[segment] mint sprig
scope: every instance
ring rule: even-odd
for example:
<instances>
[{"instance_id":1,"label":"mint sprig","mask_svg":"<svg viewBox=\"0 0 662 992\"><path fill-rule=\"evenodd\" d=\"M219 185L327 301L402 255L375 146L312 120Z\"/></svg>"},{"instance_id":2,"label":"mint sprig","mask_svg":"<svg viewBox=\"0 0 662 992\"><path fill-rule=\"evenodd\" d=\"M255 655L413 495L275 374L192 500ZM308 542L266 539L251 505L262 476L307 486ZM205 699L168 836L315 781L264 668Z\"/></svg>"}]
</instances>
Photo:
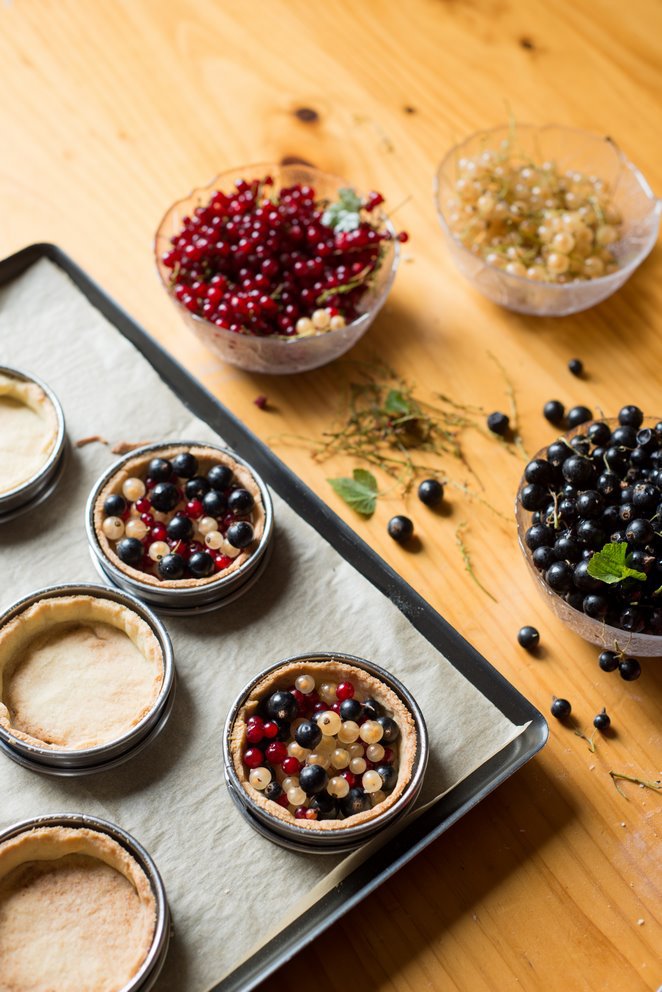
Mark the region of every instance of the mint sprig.
<instances>
[{"instance_id":1,"label":"mint sprig","mask_svg":"<svg viewBox=\"0 0 662 992\"><path fill-rule=\"evenodd\" d=\"M337 494L353 509L362 516L369 517L374 513L376 507L377 493L377 482L374 476L367 470L358 468L353 470L353 477L340 477L327 480Z\"/></svg>"},{"instance_id":2,"label":"mint sprig","mask_svg":"<svg viewBox=\"0 0 662 992\"><path fill-rule=\"evenodd\" d=\"M604 545L602 549L596 552L589 561L587 571L592 577L607 584L615 584L629 578L641 581L646 581L647 576L642 572L630 567L627 562L627 542L611 542Z\"/></svg>"},{"instance_id":3,"label":"mint sprig","mask_svg":"<svg viewBox=\"0 0 662 992\"><path fill-rule=\"evenodd\" d=\"M338 200L330 204L323 213L322 222L325 226L333 228L337 232L349 232L355 230L359 227L361 220L360 212L362 207L362 202L358 195L351 188L341 188L338 193Z\"/></svg>"}]
</instances>

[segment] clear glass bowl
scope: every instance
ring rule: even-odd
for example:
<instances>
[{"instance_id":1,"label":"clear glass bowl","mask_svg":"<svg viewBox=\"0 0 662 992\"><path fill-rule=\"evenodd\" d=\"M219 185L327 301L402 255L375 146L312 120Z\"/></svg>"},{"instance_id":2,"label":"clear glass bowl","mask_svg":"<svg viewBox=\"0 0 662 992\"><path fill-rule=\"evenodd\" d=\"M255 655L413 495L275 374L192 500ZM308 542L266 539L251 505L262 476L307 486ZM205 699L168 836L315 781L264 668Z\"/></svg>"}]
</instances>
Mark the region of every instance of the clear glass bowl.
<instances>
[{"instance_id":1,"label":"clear glass bowl","mask_svg":"<svg viewBox=\"0 0 662 992\"><path fill-rule=\"evenodd\" d=\"M448 220L459 158L472 158L487 150L497 150L502 142L513 138L513 130L507 126L477 132L450 150L439 165L435 182L435 201L442 230L458 268L482 294L497 304L518 312L541 316L564 316L584 310L604 300L620 288L651 251L658 237L662 200L656 198L643 175L625 156L611 139L568 127L552 125L543 126L517 125L514 133L517 150L535 162L554 161L560 171L573 170L596 176L609 183L614 202L624 218L623 235L611 248L617 258L619 267L614 273L597 278L560 284L534 281L522 276L513 275L486 263L484 259L464 246L453 234Z\"/></svg>"},{"instance_id":2,"label":"clear glass bowl","mask_svg":"<svg viewBox=\"0 0 662 992\"><path fill-rule=\"evenodd\" d=\"M232 332L190 312L170 291L171 271L163 264L162 256L171 246L170 238L180 231L183 219L198 206L206 204L215 190L231 191L237 179L251 181L269 175L274 179L273 191L277 192L281 187L299 183L312 186L318 199L336 199L339 190L349 185L346 181L308 166L267 163L240 167L220 174L206 186L194 189L187 197L174 203L166 213L156 232L154 247L157 269L163 285L182 319L204 344L224 361L248 371L270 374L288 374L312 370L333 361L353 347L367 331L384 303L393 282L399 259L400 250L395 230L384 214L378 215L379 221L391 235L390 241L385 242L386 252L372 284L361 302L362 312L358 318L343 328L308 337L288 337L277 335L262 337Z\"/></svg>"},{"instance_id":3,"label":"clear glass bowl","mask_svg":"<svg viewBox=\"0 0 662 992\"><path fill-rule=\"evenodd\" d=\"M590 617L569 605L562 597L548 586L542 574L533 563L532 552L525 543L525 534L531 523L532 512L523 508L520 501L520 493L526 482L524 475L519 485L515 505L515 512L519 545L535 584L550 609L565 625L585 640L606 650L622 651L627 655L633 655L639 657L662 657L662 635L632 633ZM568 440L580 433L585 433L590 422L560 436ZM534 454L530 460L546 457L547 445ZM651 427L661 418L646 418L642 426ZM612 429L619 425L616 419L603 418L603 422L607 423Z\"/></svg>"}]
</instances>

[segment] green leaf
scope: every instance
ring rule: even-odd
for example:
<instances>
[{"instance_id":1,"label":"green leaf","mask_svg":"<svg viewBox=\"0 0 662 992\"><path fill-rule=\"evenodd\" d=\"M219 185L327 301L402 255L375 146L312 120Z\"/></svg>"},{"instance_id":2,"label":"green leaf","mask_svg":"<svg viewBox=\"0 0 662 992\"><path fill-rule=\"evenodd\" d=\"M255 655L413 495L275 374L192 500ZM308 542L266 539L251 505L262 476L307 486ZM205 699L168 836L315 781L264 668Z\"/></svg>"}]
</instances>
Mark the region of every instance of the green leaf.
<instances>
[{"instance_id":1,"label":"green leaf","mask_svg":"<svg viewBox=\"0 0 662 992\"><path fill-rule=\"evenodd\" d=\"M354 190L347 188L341 188L338 194L338 200L330 204L324 212L322 219L323 224L334 229L338 232L349 232L357 229L361 221L360 212L363 203Z\"/></svg>"},{"instance_id":2,"label":"green leaf","mask_svg":"<svg viewBox=\"0 0 662 992\"><path fill-rule=\"evenodd\" d=\"M368 470L358 468L353 470L353 478L341 477L327 480L338 495L353 509L358 513L367 517L371 516L375 511L377 495L377 482L374 476Z\"/></svg>"},{"instance_id":3,"label":"green leaf","mask_svg":"<svg viewBox=\"0 0 662 992\"><path fill-rule=\"evenodd\" d=\"M412 411L411 406L405 398L402 392L392 388L388 393L385 401L384 408L387 413L394 416L406 416L410 415Z\"/></svg>"},{"instance_id":4,"label":"green leaf","mask_svg":"<svg viewBox=\"0 0 662 992\"><path fill-rule=\"evenodd\" d=\"M607 584L614 584L629 578L645 581L647 577L644 573L631 568L627 564L627 542L622 542L605 544L603 548L595 553L590 560L587 567L588 574L597 579Z\"/></svg>"}]
</instances>

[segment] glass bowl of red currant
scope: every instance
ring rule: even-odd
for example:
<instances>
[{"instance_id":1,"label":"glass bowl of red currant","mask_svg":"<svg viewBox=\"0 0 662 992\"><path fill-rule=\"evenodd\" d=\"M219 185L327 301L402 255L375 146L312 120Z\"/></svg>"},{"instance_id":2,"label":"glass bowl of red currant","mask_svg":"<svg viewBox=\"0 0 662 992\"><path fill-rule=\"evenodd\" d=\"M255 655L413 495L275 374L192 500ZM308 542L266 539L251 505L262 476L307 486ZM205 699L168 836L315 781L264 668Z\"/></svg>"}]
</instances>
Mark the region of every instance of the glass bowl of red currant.
<instances>
[{"instance_id":1,"label":"glass bowl of red currant","mask_svg":"<svg viewBox=\"0 0 662 992\"><path fill-rule=\"evenodd\" d=\"M529 569L550 608L564 623L587 641L612 651L645 657L662 657L662 421L645 417L637 405L622 407L617 419L593 420L589 409L578 407L584 421L539 451L527 464L517 495L516 512L519 542Z\"/></svg>"},{"instance_id":2,"label":"glass bowl of red currant","mask_svg":"<svg viewBox=\"0 0 662 992\"><path fill-rule=\"evenodd\" d=\"M628 160L612 139L569 127L516 125L477 132L451 149L441 161L436 175L435 198L441 227L457 267L484 296L506 308L531 315L561 316L579 312L601 302L620 288L651 251L658 237L662 200L656 198L642 173Z\"/></svg>"},{"instance_id":3,"label":"glass bowl of red currant","mask_svg":"<svg viewBox=\"0 0 662 992\"><path fill-rule=\"evenodd\" d=\"M255 373L286 374L316 369L345 353L363 336L379 312L392 285L399 258L399 242L408 236L396 233L383 208L383 198L380 193L359 194L340 179L306 165L261 164L228 171L171 206L159 226L155 240L156 265L165 290L190 329L223 361Z\"/></svg>"}]
</instances>

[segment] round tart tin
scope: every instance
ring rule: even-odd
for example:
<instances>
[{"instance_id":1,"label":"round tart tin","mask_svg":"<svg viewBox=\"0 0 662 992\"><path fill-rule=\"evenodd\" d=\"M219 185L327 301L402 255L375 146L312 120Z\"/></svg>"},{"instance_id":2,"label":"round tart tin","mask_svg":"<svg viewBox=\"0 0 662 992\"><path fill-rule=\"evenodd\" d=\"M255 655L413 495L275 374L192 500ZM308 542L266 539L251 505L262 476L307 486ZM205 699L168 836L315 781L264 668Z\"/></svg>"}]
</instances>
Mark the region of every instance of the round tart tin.
<instances>
[{"instance_id":1,"label":"round tart tin","mask_svg":"<svg viewBox=\"0 0 662 992\"><path fill-rule=\"evenodd\" d=\"M20 514L27 512L49 496L61 478L66 454L66 436L64 414L58 399L50 388L36 376L8 366L0 365L0 375L39 388L54 411L53 426L53 442L47 457L42 466L29 478L13 488L0 494L0 524L7 522Z\"/></svg>"},{"instance_id":2,"label":"round tart tin","mask_svg":"<svg viewBox=\"0 0 662 992\"><path fill-rule=\"evenodd\" d=\"M22 740L0 725L0 750L21 765L35 771L56 776L79 776L109 770L133 757L145 748L161 732L169 717L173 706L176 688L176 676L171 641L163 624L141 601L121 591L91 584L69 584L43 588L16 602L0 616L0 629L40 601L77 596L93 597L117 603L133 612L151 628L161 651L163 662L163 681L157 697L148 713L128 731L115 739L89 748L56 749L49 747L40 747L33 741Z\"/></svg>"},{"instance_id":3,"label":"round tart tin","mask_svg":"<svg viewBox=\"0 0 662 992\"><path fill-rule=\"evenodd\" d=\"M421 710L409 690L393 675L371 661L343 653L326 651L290 657L270 666L254 677L238 696L229 712L224 729L223 746L224 774L230 796L248 823L258 832L280 846L305 853L341 854L354 850L411 811L421 789L429 756L429 745L426 725ZM308 667L325 663L332 663L360 669L378 680L394 693L412 718L416 736L415 753L410 777L401 794L393 804L382 813L347 828L339 827L328 831L299 826L297 820L287 821L270 814L253 800L239 779L232 755L232 741L233 729L240 712L256 686L264 680L277 675L278 671L286 666L304 665Z\"/></svg>"},{"instance_id":4,"label":"round tart tin","mask_svg":"<svg viewBox=\"0 0 662 992\"><path fill-rule=\"evenodd\" d=\"M126 850L144 872L152 891L156 907L155 929L150 948L138 972L118 992L149 992L155 985L165 963L171 935L171 918L164 885L156 865L144 847L133 837L120 827L107 820L81 813L55 813L22 820L0 831L0 844L35 829L47 827L84 828L106 835Z\"/></svg>"},{"instance_id":5,"label":"round tart tin","mask_svg":"<svg viewBox=\"0 0 662 992\"><path fill-rule=\"evenodd\" d=\"M86 528L89 546L96 567L107 581L139 598L168 615L188 615L218 608L235 599L249 589L263 572L274 531L273 507L269 491L261 478L247 462L228 448L207 442L184 440L174 440L146 445L127 454L113 464L96 483L89 496L86 509ZM256 546L250 555L239 567L217 577L198 581L190 580L190 586L176 585L166 579L156 582L142 581L117 566L106 553L98 536L95 520L101 495L114 477L132 460L146 456L156 456L175 448L203 449L219 453L220 461L227 459L238 464L250 475L259 493L264 515L262 531Z\"/></svg>"}]
</instances>

